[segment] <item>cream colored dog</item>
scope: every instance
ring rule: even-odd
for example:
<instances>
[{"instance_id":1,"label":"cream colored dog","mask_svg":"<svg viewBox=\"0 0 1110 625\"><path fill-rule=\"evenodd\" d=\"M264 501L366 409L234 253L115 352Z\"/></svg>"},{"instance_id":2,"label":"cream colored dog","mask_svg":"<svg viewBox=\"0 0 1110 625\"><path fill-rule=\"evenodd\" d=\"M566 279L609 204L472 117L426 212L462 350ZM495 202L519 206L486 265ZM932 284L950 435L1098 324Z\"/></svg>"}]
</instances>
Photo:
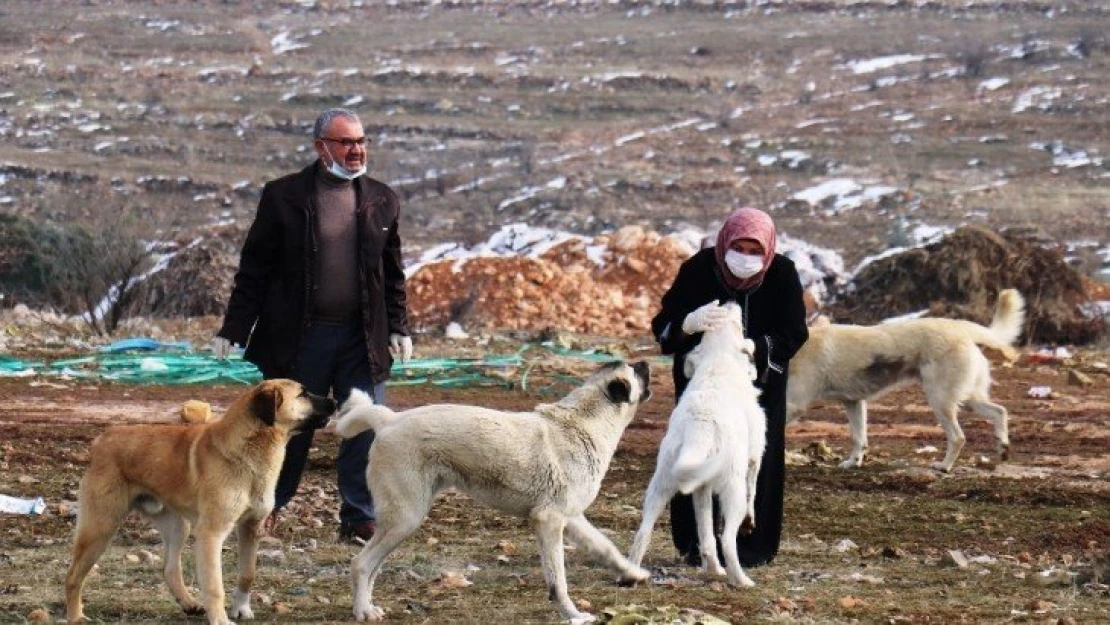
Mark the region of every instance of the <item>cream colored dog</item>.
<instances>
[{"instance_id":1,"label":"cream colored dog","mask_svg":"<svg viewBox=\"0 0 1110 625\"><path fill-rule=\"evenodd\" d=\"M670 418L667 432L661 444L654 474L645 495L642 523L635 537L629 559L639 566L648 547L655 522L675 493L692 494L701 555L708 571L715 575L726 575L733 586L751 586L755 583L745 574L739 562L736 539L741 530L750 533L754 528L754 503L756 483L766 442L766 417L758 401L760 392L755 386L754 343L743 335L743 312L734 302L720 306L715 301L705 306L723 308L727 316L707 327L684 323L684 332L704 332L702 340L686 357L684 373L690 380ZM724 522L721 540L727 568L721 568L713 529L713 495L718 496ZM700 312L694 311L687 319L698 319Z\"/></svg>"},{"instance_id":2,"label":"cream colored dog","mask_svg":"<svg viewBox=\"0 0 1110 625\"><path fill-rule=\"evenodd\" d=\"M228 624L221 566L221 546L233 529L238 533L239 580L233 595L232 615L246 619L253 618L249 594L256 573L257 526L272 510L276 485L288 439L299 431L324 425L337 406L331 399L312 396L296 381L277 379L262 382L237 398L219 420L198 424L117 426L107 430L92 443L89 466L80 484L78 520L72 559L65 583L68 622L84 620L82 593L87 574L106 548L130 510L138 510L152 519L165 542L165 580L174 598L187 614L206 612L209 624ZM181 553L192 528L195 537L196 567L204 607L193 598L182 580Z\"/></svg>"},{"instance_id":3,"label":"cream colored dog","mask_svg":"<svg viewBox=\"0 0 1110 625\"><path fill-rule=\"evenodd\" d=\"M367 480L375 499L377 531L353 561L354 615L358 621L383 619L384 611L372 602L373 584L386 557L421 526L438 492L453 487L489 506L530 520L538 541L542 567L550 595L562 617L578 624L593 621L592 615L578 610L568 595L565 574L563 536L565 529L575 543L597 556L629 582L646 580L650 573L626 560L612 542L584 518L584 511L595 498L621 435L641 403L650 396L647 362L604 364L579 387L555 404L539 404L533 411L513 413L463 405L429 405L398 413L373 403L365 393L353 393L343 406L336 430L342 437L351 437L371 428L377 434L369 453Z\"/></svg>"},{"instance_id":4,"label":"cream colored dog","mask_svg":"<svg viewBox=\"0 0 1110 625\"><path fill-rule=\"evenodd\" d=\"M1004 407L990 401L990 363L977 346L982 345L998 350L1010 361L1018 357L1013 345L1020 333L1024 319L1024 300L1015 289L1001 291L990 328L969 321L937 318L922 318L869 326L827 324L811 327L809 339L790 362L787 395L788 422L793 421L814 401L833 400L843 403L847 410L853 444L851 455L840 464L842 468L862 466L868 449L866 402L900 386L920 381L929 404L946 433L947 449L944 459L932 465L940 471L949 472L967 440L956 418L961 404L992 420L1000 457L1003 461L1009 458L1008 413Z\"/></svg>"}]
</instances>

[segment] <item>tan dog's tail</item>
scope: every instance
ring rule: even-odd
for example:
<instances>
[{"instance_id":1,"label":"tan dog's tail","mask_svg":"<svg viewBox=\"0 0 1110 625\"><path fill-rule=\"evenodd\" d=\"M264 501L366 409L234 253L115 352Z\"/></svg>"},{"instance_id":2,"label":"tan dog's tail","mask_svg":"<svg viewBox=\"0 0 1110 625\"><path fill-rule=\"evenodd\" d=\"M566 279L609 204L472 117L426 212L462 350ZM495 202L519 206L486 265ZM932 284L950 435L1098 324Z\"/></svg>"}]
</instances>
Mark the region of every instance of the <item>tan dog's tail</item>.
<instances>
[{"instance_id":1,"label":"tan dog's tail","mask_svg":"<svg viewBox=\"0 0 1110 625\"><path fill-rule=\"evenodd\" d=\"M394 418L396 414L387 407L374 404L372 398L366 393L357 389L353 389L349 397L342 406L339 412L340 417L336 426L337 433L344 438L350 438L368 430L378 430Z\"/></svg>"},{"instance_id":2,"label":"tan dog's tail","mask_svg":"<svg viewBox=\"0 0 1110 625\"><path fill-rule=\"evenodd\" d=\"M999 350L1010 360L1016 360L1018 356L1017 352L1012 347L1020 335L1024 323L1025 311L1024 299L1016 289L1006 289L1000 292L992 322L989 328L983 328L987 331L975 337L976 343Z\"/></svg>"}]
</instances>

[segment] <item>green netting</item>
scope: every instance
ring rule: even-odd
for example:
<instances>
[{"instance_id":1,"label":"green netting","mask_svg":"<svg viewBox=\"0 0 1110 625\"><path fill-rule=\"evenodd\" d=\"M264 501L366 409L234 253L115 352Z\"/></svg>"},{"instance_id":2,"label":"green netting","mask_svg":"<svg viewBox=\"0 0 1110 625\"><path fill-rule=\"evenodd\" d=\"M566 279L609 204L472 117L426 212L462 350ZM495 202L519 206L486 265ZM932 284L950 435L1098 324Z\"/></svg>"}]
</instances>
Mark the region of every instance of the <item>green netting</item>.
<instances>
[{"instance_id":1,"label":"green netting","mask_svg":"<svg viewBox=\"0 0 1110 625\"><path fill-rule=\"evenodd\" d=\"M99 349L97 353L48 362L23 360L0 354L0 377L46 376L73 379L101 380L132 384L255 384L263 378L257 368L236 354L222 360L205 353L193 352L185 343L159 343L146 339L128 339ZM530 378L536 377L536 361L525 357L533 350L540 352L538 359L551 355L594 362L603 362L617 359L613 355L592 351L576 351L550 343L525 343L515 353L469 358L437 358L415 359L403 365L395 361L389 385L431 384L446 387L468 387L481 386L518 387L524 390L541 390L576 384L578 380L572 376L548 373L543 376L545 384L537 385Z\"/></svg>"},{"instance_id":2,"label":"green netting","mask_svg":"<svg viewBox=\"0 0 1110 625\"><path fill-rule=\"evenodd\" d=\"M247 385L256 383L263 378L254 365L237 357L220 360L203 354L164 354L160 353L140 355L124 353L103 353L95 355L56 361L46 366L43 374L74 378L91 378L126 383L151 384L205 384L234 383Z\"/></svg>"},{"instance_id":3,"label":"green netting","mask_svg":"<svg viewBox=\"0 0 1110 625\"><path fill-rule=\"evenodd\" d=\"M21 377L34 375L37 370L43 368L43 363L26 361L12 357L0 355L0 377Z\"/></svg>"}]
</instances>

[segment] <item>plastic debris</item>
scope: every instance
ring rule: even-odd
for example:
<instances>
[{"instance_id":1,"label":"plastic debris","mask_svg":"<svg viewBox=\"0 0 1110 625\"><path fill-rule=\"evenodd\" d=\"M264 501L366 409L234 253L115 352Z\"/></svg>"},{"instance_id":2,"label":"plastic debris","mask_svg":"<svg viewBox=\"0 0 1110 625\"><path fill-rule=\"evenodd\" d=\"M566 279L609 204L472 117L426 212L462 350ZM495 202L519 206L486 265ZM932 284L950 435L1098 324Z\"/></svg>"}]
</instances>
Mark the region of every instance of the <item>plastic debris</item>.
<instances>
[{"instance_id":1,"label":"plastic debris","mask_svg":"<svg viewBox=\"0 0 1110 625\"><path fill-rule=\"evenodd\" d=\"M162 342L147 338L130 338L117 341L105 346L101 347L99 351L104 352L122 352L134 350L152 351L170 349L187 351L191 350L191 346L189 342Z\"/></svg>"},{"instance_id":2,"label":"plastic debris","mask_svg":"<svg viewBox=\"0 0 1110 625\"><path fill-rule=\"evenodd\" d=\"M1028 391L1028 396L1032 398L1051 398L1053 393L1052 388L1048 386L1033 386Z\"/></svg>"},{"instance_id":3,"label":"plastic debris","mask_svg":"<svg viewBox=\"0 0 1110 625\"><path fill-rule=\"evenodd\" d=\"M14 514L24 514L35 515L40 514L45 510L46 506L44 499L42 497L30 498L19 498L0 494L0 512Z\"/></svg>"}]
</instances>

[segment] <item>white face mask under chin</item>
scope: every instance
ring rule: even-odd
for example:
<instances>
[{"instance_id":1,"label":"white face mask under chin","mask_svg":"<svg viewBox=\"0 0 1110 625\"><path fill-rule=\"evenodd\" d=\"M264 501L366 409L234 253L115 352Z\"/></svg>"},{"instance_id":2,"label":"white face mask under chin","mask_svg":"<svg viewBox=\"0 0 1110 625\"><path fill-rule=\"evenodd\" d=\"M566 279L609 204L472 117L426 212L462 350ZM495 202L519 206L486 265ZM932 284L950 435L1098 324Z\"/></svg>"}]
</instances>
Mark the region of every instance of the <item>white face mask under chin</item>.
<instances>
[{"instance_id":1,"label":"white face mask under chin","mask_svg":"<svg viewBox=\"0 0 1110 625\"><path fill-rule=\"evenodd\" d=\"M752 255L742 254L734 250L729 250L725 255L724 260L727 267L732 274L738 278L743 279L749 278L759 273L763 268L763 257L760 255Z\"/></svg>"},{"instance_id":2,"label":"white face mask under chin","mask_svg":"<svg viewBox=\"0 0 1110 625\"><path fill-rule=\"evenodd\" d=\"M348 180L352 180L366 173L367 169L365 165L356 170L352 171L341 165L333 158L329 151L329 155L331 162L327 166L327 171L337 178Z\"/></svg>"}]
</instances>

